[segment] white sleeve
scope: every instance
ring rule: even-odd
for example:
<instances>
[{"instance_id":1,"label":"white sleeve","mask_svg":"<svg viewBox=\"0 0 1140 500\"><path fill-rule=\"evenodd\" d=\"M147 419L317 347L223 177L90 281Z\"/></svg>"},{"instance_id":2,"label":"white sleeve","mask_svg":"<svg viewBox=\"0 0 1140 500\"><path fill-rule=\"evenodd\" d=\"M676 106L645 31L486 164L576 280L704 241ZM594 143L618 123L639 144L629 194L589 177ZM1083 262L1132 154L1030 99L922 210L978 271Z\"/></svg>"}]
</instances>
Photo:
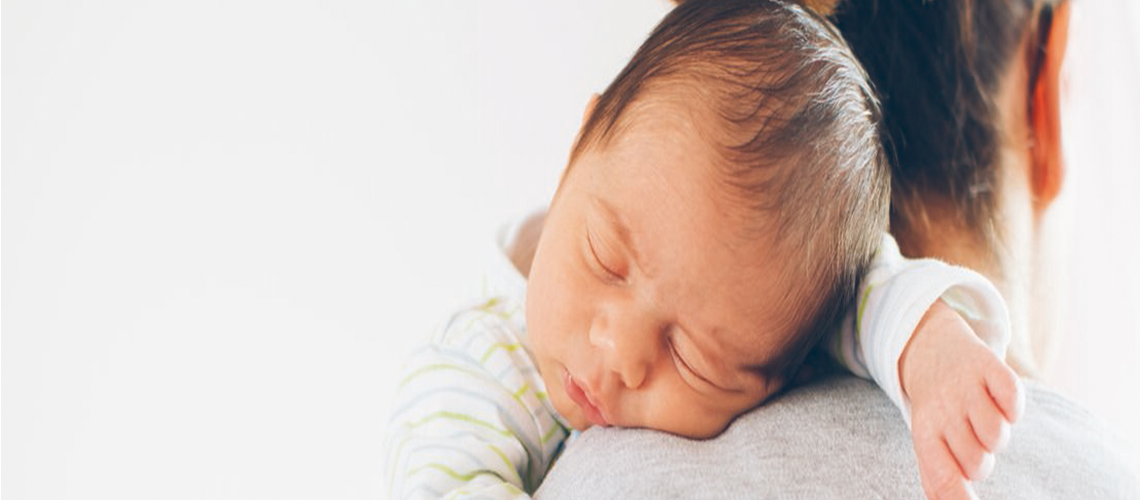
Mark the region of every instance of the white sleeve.
<instances>
[{"instance_id":1,"label":"white sleeve","mask_svg":"<svg viewBox=\"0 0 1140 500\"><path fill-rule=\"evenodd\" d=\"M909 426L910 422L910 403L902 391L898 367L900 357L921 319L936 300L941 299L964 318L981 340L1004 360L1011 334L1008 310L999 292L986 278L974 271L933 259L907 259L902 256L894 239L888 234L884 238L870 270L861 282L855 304L845 317L838 332L827 344L828 351L843 365L858 376L874 380L887 394L903 414Z\"/></svg>"},{"instance_id":2,"label":"white sleeve","mask_svg":"<svg viewBox=\"0 0 1140 500\"><path fill-rule=\"evenodd\" d=\"M489 306L457 314L441 337L411 357L398 388L396 406L385 434L385 479L389 499L459 499L466 498L525 499L535 491L569 434L542 401L546 396L541 380L525 348Z\"/></svg>"}]
</instances>

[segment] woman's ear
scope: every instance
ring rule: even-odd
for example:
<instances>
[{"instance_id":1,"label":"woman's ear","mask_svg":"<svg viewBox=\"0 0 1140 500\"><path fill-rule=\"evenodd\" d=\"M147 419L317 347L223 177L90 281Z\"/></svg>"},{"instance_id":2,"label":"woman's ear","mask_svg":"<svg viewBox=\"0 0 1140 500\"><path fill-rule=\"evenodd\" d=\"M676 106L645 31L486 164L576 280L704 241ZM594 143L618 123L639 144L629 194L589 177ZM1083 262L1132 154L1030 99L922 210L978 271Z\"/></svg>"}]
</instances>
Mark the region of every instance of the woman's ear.
<instances>
[{"instance_id":1,"label":"woman's ear","mask_svg":"<svg viewBox=\"0 0 1140 500\"><path fill-rule=\"evenodd\" d=\"M1045 51L1040 56L1040 64L1036 79L1033 83L1029 118L1034 140L1032 155L1031 186L1035 208L1041 212L1054 201L1059 193L1063 182L1065 170L1061 139L1060 105L1061 69L1067 47L1071 1L1063 1L1054 7L1051 24L1040 27L1049 31L1043 34L1044 46L1039 49Z\"/></svg>"}]
</instances>

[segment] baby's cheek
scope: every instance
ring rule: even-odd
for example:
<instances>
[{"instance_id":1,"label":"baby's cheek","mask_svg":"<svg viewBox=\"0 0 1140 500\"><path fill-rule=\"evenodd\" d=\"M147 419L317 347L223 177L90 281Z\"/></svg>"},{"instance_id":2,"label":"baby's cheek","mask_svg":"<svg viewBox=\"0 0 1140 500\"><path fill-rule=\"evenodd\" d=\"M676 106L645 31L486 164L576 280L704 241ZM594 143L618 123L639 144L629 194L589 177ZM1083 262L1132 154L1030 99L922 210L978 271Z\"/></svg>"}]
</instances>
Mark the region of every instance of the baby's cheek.
<instances>
[{"instance_id":1,"label":"baby's cheek","mask_svg":"<svg viewBox=\"0 0 1140 500\"><path fill-rule=\"evenodd\" d=\"M693 439L709 439L721 435L731 421L731 417L726 415L704 415L699 412L688 411L687 414L688 418L675 423L678 429L672 432Z\"/></svg>"},{"instance_id":2,"label":"baby's cheek","mask_svg":"<svg viewBox=\"0 0 1140 500\"><path fill-rule=\"evenodd\" d=\"M552 327L558 324L557 318L552 318L552 302L541 293L531 293L527 298L526 312L527 334L537 357L541 359L559 358L555 344L557 337L556 332L552 331Z\"/></svg>"},{"instance_id":3,"label":"baby's cheek","mask_svg":"<svg viewBox=\"0 0 1140 500\"><path fill-rule=\"evenodd\" d=\"M568 318L559 310L566 309L566 303L557 291L551 290L543 280L527 285L533 287L528 292L526 318L528 334L536 348L546 350L548 355L554 354L550 351L557 349L552 345L558 337L558 328L565 327Z\"/></svg>"},{"instance_id":4,"label":"baby's cheek","mask_svg":"<svg viewBox=\"0 0 1140 500\"><path fill-rule=\"evenodd\" d=\"M655 387L649 404L642 406L645 410L642 416L645 420L640 425L694 439L706 439L719 434L725 427L731 416L718 407L715 398L697 393L690 387L681 383Z\"/></svg>"},{"instance_id":5,"label":"baby's cheek","mask_svg":"<svg viewBox=\"0 0 1140 500\"><path fill-rule=\"evenodd\" d=\"M751 392L747 394L735 393L725 393L716 395L698 394L691 391L687 394L678 390L663 398L661 403L653 413L663 418L661 425L670 432L695 439L707 439L716 437L725 431L735 419L761 404L764 394L757 392Z\"/></svg>"}]
</instances>

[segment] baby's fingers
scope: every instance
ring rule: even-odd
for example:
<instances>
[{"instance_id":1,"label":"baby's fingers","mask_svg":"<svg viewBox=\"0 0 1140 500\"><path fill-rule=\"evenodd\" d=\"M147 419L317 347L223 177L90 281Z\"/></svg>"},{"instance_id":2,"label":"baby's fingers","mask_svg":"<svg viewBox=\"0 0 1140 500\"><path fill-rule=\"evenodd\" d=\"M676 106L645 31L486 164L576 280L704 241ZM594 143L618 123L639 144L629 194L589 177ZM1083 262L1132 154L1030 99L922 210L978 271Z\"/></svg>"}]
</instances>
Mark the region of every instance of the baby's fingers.
<instances>
[{"instance_id":1,"label":"baby's fingers","mask_svg":"<svg viewBox=\"0 0 1140 500\"><path fill-rule=\"evenodd\" d=\"M985 374L986 385L990 396L1001 411L1009 423L1016 423L1024 412L1025 400L1025 394L1019 378L1008 365L1000 362L993 362L986 367Z\"/></svg>"},{"instance_id":2,"label":"baby's fingers","mask_svg":"<svg viewBox=\"0 0 1140 500\"><path fill-rule=\"evenodd\" d=\"M931 500L978 500L968 482L961 473L958 465L945 441L939 437L932 439L916 439L915 444L922 486L927 498Z\"/></svg>"},{"instance_id":3,"label":"baby's fingers","mask_svg":"<svg viewBox=\"0 0 1140 500\"><path fill-rule=\"evenodd\" d=\"M967 420L963 419L960 424L946 430L946 442L956 461L962 473L968 480L981 480L986 478L993 469L994 461L993 455L987 451L975 436L975 432Z\"/></svg>"},{"instance_id":4,"label":"baby's fingers","mask_svg":"<svg viewBox=\"0 0 1140 500\"><path fill-rule=\"evenodd\" d=\"M1005 417L988 395L984 394L975 399L970 406L969 413L969 422L977 441L988 451L992 453L1000 452L1008 442L1010 434L1010 426Z\"/></svg>"}]
</instances>

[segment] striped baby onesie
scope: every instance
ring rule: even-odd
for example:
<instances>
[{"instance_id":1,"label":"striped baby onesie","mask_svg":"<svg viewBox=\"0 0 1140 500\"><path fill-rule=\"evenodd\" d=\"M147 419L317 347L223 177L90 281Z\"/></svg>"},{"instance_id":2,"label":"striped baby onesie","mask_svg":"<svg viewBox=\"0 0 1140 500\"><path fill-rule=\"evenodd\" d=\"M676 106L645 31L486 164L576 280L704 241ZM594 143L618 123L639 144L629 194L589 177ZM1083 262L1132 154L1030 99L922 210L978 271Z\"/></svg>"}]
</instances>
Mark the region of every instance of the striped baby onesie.
<instances>
[{"instance_id":1,"label":"striped baby onesie","mask_svg":"<svg viewBox=\"0 0 1140 500\"><path fill-rule=\"evenodd\" d=\"M572 430L553 408L528 347L525 320L525 279L505 255L518 228L517 224L500 230L484 296L455 314L427 345L410 355L397 389L397 402L385 434L385 485L390 499L524 499L535 491L567 442ZM846 317L839 332L825 340L829 351L856 375L875 380L894 401L909 423L909 406L898 382L897 362L912 332L932 303L940 297L961 313L997 354L1003 356L1009 337L1008 313L999 294L985 278L972 271L929 259L909 260L902 257L893 239L887 234L869 274L864 279L855 308Z\"/></svg>"}]
</instances>

